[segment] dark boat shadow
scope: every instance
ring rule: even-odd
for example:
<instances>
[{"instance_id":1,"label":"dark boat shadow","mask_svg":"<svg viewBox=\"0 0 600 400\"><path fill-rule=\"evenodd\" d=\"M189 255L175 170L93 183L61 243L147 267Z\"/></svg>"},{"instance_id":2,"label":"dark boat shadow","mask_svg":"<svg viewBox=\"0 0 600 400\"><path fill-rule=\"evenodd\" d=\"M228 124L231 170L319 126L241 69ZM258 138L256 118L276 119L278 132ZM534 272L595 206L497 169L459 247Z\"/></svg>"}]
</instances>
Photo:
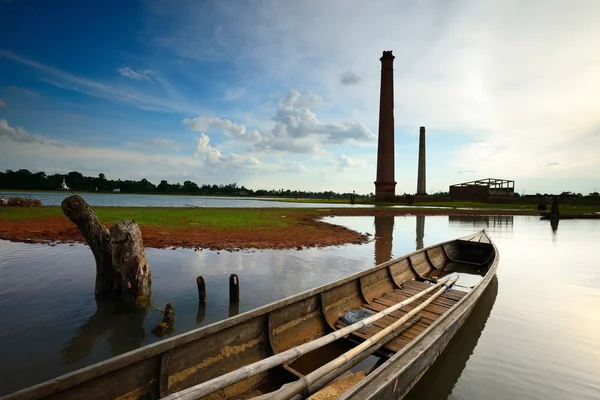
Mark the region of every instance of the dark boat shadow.
<instances>
[{"instance_id":1,"label":"dark boat shadow","mask_svg":"<svg viewBox=\"0 0 600 400\"><path fill-rule=\"evenodd\" d=\"M465 323L448 344L446 348L404 399L409 400L418 400L425 399L432 400L449 398L469 359L472 355L492 310L498 293L498 279L494 276Z\"/></svg>"},{"instance_id":2,"label":"dark boat shadow","mask_svg":"<svg viewBox=\"0 0 600 400\"><path fill-rule=\"evenodd\" d=\"M74 336L60 348L61 361L63 365L69 365L80 361L92 354L100 341L105 337L109 348L110 356L113 357L131 350L141 347L146 338L145 323L148 312L147 308L126 312L119 311L120 305L117 301L111 300L97 299L97 311L91 316L76 330Z\"/></svg>"}]
</instances>

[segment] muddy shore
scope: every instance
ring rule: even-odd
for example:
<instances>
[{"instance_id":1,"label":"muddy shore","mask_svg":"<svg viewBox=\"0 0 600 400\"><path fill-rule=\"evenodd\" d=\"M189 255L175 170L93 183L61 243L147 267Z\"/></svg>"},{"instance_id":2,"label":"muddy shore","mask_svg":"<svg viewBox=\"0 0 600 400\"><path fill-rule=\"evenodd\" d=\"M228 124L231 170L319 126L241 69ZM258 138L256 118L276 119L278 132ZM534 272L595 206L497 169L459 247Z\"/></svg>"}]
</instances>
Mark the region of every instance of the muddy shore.
<instances>
[{"instance_id":1,"label":"muddy shore","mask_svg":"<svg viewBox=\"0 0 600 400\"><path fill-rule=\"evenodd\" d=\"M493 210L422 209L418 210L394 209L352 209L348 208L330 209L325 208L309 213L299 213L290 217L295 219L294 225L290 228L257 229L239 228L215 229L204 227L186 227L178 228L163 226L141 226L145 247L160 248L191 248L236 251L254 249L296 249L365 243L373 238L369 235L351 230L340 226L323 222L320 218L329 216L424 215L460 215L469 216L478 215L482 216L505 215L537 215L531 211ZM19 242L56 244L61 243L85 243L84 238L76 227L65 216L15 220L5 219L0 221L0 239Z\"/></svg>"}]
</instances>

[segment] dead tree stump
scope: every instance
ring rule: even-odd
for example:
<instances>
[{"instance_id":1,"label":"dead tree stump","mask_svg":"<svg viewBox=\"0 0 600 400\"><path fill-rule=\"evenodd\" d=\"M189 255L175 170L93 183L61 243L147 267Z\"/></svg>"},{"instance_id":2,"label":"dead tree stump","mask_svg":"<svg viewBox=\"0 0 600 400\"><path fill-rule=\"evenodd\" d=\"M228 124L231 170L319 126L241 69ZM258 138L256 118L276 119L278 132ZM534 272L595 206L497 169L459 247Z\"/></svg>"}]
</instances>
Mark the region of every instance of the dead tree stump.
<instances>
[{"instance_id":1,"label":"dead tree stump","mask_svg":"<svg viewBox=\"0 0 600 400\"><path fill-rule=\"evenodd\" d=\"M135 309L144 307L150 304L151 294L151 273L146 259L141 231L138 225L135 221L120 221L110 227L110 242L112 249L112 267L120 276L119 282L120 286L117 290L119 290L122 298L125 302L125 309Z\"/></svg>"},{"instance_id":2,"label":"dead tree stump","mask_svg":"<svg viewBox=\"0 0 600 400\"><path fill-rule=\"evenodd\" d=\"M109 230L101 223L87 203L78 194L64 199L61 205L64 214L77 226L87 242L94 256L96 263L96 271L95 294L99 295L113 292L119 285L119 276L112 265L112 253Z\"/></svg>"}]
</instances>

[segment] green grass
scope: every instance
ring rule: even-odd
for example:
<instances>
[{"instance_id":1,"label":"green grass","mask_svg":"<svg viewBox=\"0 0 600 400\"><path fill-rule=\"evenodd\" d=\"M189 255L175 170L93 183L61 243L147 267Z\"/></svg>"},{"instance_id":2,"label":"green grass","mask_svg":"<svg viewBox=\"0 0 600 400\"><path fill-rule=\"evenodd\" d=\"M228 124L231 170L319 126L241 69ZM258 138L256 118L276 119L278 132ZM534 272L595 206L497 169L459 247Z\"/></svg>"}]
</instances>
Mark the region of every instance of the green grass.
<instances>
[{"instance_id":1,"label":"green grass","mask_svg":"<svg viewBox=\"0 0 600 400\"><path fill-rule=\"evenodd\" d=\"M120 220L135 220L142 226L160 226L177 228L204 227L217 230L223 230L232 228L251 229L262 229L285 228L297 226L297 216L309 214L315 216L328 214L313 208L239 208L234 209L224 208L167 208L145 207L94 207L94 212L103 223L112 224ZM60 207L0 207L0 224L3 220L36 219L47 217L65 217ZM410 210L417 210L422 206L434 206L438 207L507 210L528 211L537 215L537 204L496 204L465 202L429 202L427 203L416 203ZM574 206L562 205L559 211L564 214L573 213L600 212L600 206ZM343 213L344 208L336 208L335 211ZM368 213L369 209L361 208L362 212ZM383 205L392 205L389 203L379 203Z\"/></svg>"},{"instance_id":2,"label":"green grass","mask_svg":"<svg viewBox=\"0 0 600 400\"><path fill-rule=\"evenodd\" d=\"M102 223L112 224L120 220L134 220L142 226L161 226L178 228L199 227L207 227L214 229L242 228L249 229L285 228L296 224L294 216L311 213L311 210L299 209L265 209L251 208L229 209L201 208L167 208L145 207L93 207L94 211ZM65 217L60 207L2 207L0 211L0 219L33 219L47 217Z\"/></svg>"},{"instance_id":3,"label":"green grass","mask_svg":"<svg viewBox=\"0 0 600 400\"><path fill-rule=\"evenodd\" d=\"M296 203L311 203L334 204L346 204L349 206L351 206L349 199L323 199L301 198L298 199L294 198L274 198L267 201L283 202ZM359 204L359 200L357 200L356 203Z\"/></svg>"}]
</instances>

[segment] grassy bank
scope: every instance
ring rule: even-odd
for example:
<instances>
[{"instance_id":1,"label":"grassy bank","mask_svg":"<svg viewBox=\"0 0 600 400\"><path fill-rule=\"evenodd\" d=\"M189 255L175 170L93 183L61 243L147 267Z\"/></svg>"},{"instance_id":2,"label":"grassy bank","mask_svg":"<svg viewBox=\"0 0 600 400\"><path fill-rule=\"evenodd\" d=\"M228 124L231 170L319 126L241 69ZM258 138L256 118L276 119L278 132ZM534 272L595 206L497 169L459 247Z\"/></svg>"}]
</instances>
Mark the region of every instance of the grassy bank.
<instances>
[{"instance_id":1,"label":"grassy bank","mask_svg":"<svg viewBox=\"0 0 600 400\"><path fill-rule=\"evenodd\" d=\"M102 223L112 224L120 220L134 220L142 226L161 226L175 228L191 228L200 226L215 229L244 228L250 229L281 228L289 227L297 223L296 216L317 214L314 210L306 209L269 209L247 208L230 209L222 208L169 208L147 207L93 207L94 211ZM0 208L0 220L38 219L52 217L66 218L59 206L51 207L10 207Z\"/></svg>"}]
</instances>

